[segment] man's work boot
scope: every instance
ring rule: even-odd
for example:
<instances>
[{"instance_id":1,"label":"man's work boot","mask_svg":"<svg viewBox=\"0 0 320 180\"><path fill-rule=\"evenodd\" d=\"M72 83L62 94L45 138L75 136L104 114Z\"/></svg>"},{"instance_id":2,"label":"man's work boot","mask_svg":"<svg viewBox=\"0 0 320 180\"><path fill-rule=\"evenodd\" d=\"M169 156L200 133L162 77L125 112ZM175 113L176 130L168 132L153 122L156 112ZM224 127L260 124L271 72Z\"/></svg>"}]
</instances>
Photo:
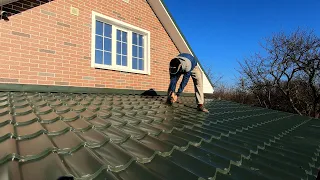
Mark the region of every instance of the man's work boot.
<instances>
[{"instance_id":1,"label":"man's work boot","mask_svg":"<svg viewBox=\"0 0 320 180\"><path fill-rule=\"evenodd\" d=\"M197 108L198 111L200 111L208 113L210 112L201 104L199 104Z\"/></svg>"}]
</instances>

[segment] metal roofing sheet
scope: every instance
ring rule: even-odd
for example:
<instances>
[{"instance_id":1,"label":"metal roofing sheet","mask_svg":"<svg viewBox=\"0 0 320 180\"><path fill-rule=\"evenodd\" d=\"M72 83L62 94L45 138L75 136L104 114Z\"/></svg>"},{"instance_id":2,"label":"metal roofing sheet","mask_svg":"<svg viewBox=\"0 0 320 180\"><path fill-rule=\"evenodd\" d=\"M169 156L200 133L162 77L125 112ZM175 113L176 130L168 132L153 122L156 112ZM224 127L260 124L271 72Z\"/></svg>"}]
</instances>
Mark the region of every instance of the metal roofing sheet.
<instances>
[{"instance_id":1,"label":"metal roofing sheet","mask_svg":"<svg viewBox=\"0 0 320 180\"><path fill-rule=\"evenodd\" d=\"M112 180L157 179L295 179L315 179L320 165L319 153L320 149L320 121L297 115L223 101L207 100L207 104L210 114L200 113L188 106L194 104L194 98L182 98L183 104L176 104L170 107L164 104L165 97L150 97L134 95L90 94L53 93L0 92L0 178L5 179L42 179L55 180L63 176L78 179L108 179Z\"/></svg>"}]
</instances>

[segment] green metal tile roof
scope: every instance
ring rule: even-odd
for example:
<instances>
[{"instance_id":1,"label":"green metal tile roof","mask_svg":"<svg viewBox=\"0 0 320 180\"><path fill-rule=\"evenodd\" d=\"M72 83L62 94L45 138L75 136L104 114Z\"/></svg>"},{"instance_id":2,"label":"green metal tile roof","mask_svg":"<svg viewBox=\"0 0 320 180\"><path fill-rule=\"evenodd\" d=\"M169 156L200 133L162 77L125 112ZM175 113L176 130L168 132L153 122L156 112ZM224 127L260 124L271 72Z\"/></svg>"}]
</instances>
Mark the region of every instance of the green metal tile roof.
<instances>
[{"instance_id":1,"label":"green metal tile roof","mask_svg":"<svg viewBox=\"0 0 320 180\"><path fill-rule=\"evenodd\" d=\"M206 104L211 114L198 113L194 108L188 107L194 104L194 97L185 97L181 100L185 103L167 107L164 103L165 97L161 96L152 97L136 95L115 95L106 93L30 92L8 92L0 92L0 175L2 179L16 180L42 179L55 180L62 176L77 179L105 179L109 180L178 179L290 179L315 179L320 167L320 121L302 116L224 101L208 100Z\"/></svg>"}]
</instances>

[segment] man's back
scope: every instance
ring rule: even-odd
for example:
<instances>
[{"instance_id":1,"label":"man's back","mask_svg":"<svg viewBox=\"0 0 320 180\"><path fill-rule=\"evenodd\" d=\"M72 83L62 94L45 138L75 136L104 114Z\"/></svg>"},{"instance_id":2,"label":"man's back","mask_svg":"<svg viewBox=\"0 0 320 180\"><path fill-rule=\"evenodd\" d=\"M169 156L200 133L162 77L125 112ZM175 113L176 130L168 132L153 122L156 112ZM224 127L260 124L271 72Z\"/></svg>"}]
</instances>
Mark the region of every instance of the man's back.
<instances>
[{"instance_id":1,"label":"man's back","mask_svg":"<svg viewBox=\"0 0 320 180\"><path fill-rule=\"evenodd\" d=\"M182 70L188 69L188 71L192 71L197 64L197 61L196 60L191 54L187 53L182 53L178 55L177 58L181 58L179 59L189 61L191 62L191 66L190 69L186 67ZM182 66L182 68L184 68L183 64ZM181 62L183 63L183 61Z\"/></svg>"}]
</instances>

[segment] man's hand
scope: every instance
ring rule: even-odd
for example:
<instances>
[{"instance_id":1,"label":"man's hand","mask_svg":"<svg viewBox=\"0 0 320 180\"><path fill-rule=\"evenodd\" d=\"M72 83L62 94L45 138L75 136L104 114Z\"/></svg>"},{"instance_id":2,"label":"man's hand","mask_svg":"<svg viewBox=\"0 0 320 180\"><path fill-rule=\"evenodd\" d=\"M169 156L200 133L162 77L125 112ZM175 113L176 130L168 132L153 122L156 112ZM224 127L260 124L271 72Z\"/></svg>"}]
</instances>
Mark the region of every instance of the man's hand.
<instances>
[{"instance_id":1,"label":"man's hand","mask_svg":"<svg viewBox=\"0 0 320 180\"><path fill-rule=\"evenodd\" d=\"M177 101L178 100L178 96L174 93L173 94L172 92L171 97L173 103Z\"/></svg>"},{"instance_id":2,"label":"man's hand","mask_svg":"<svg viewBox=\"0 0 320 180\"><path fill-rule=\"evenodd\" d=\"M174 92L170 92L167 98L167 102L168 104L172 104L177 101L178 97Z\"/></svg>"}]
</instances>

